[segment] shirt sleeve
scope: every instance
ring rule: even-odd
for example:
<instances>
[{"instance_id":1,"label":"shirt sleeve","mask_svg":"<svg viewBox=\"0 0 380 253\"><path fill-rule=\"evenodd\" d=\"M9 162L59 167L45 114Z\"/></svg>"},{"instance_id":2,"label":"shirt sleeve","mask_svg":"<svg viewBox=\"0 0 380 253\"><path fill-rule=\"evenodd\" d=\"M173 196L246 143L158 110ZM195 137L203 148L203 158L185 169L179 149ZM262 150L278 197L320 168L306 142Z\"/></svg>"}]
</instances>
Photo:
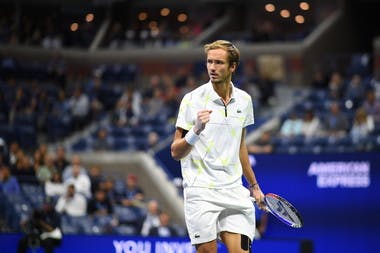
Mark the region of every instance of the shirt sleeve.
<instances>
[{"instance_id":1,"label":"shirt sleeve","mask_svg":"<svg viewBox=\"0 0 380 253\"><path fill-rule=\"evenodd\" d=\"M249 95L248 100L246 111L246 118L244 123L244 127L246 127L246 126L254 124L254 116L253 105L251 97Z\"/></svg>"},{"instance_id":2,"label":"shirt sleeve","mask_svg":"<svg viewBox=\"0 0 380 253\"><path fill-rule=\"evenodd\" d=\"M177 119L176 123L176 127L182 128L182 129L186 130L190 130L190 129L193 125L194 124L192 119L191 106L192 103L191 96L192 98L191 94L186 94L183 98L180 105Z\"/></svg>"}]
</instances>

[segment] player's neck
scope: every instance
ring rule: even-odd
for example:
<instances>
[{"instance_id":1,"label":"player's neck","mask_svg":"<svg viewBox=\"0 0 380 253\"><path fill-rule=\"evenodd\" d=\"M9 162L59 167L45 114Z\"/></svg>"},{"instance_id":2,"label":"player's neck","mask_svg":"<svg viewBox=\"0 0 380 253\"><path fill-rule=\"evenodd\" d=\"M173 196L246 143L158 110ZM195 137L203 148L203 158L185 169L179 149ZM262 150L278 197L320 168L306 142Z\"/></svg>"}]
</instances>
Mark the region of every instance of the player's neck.
<instances>
[{"instance_id":1,"label":"player's neck","mask_svg":"<svg viewBox=\"0 0 380 253\"><path fill-rule=\"evenodd\" d=\"M226 82L216 83L213 83L213 87L215 91L221 98L225 104L228 104L229 100L230 102L232 91L232 86L230 81Z\"/></svg>"}]
</instances>

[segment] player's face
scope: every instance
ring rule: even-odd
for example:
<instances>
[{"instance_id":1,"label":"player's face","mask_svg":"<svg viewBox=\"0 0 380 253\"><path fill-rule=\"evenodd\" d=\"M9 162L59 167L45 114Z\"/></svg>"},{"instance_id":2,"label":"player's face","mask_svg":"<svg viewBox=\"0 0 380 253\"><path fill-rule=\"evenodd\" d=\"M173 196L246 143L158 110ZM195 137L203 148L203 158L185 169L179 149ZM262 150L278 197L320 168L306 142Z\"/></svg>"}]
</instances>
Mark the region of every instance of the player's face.
<instances>
[{"instance_id":1,"label":"player's face","mask_svg":"<svg viewBox=\"0 0 380 253\"><path fill-rule=\"evenodd\" d=\"M207 56L207 68L210 79L212 83L216 84L221 83L230 82L232 74L235 69L235 65L234 64L230 64L228 60L228 55L226 51L222 49L213 49L208 51Z\"/></svg>"}]
</instances>

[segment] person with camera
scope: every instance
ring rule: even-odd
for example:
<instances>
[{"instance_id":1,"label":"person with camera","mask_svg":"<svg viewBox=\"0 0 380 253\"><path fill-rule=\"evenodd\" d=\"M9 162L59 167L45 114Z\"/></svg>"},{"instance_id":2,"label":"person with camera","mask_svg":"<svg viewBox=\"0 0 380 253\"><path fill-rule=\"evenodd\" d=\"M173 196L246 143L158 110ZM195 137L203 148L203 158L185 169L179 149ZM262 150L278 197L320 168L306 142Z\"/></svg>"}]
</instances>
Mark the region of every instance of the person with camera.
<instances>
[{"instance_id":1,"label":"person with camera","mask_svg":"<svg viewBox=\"0 0 380 253\"><path fill-rule=\"evenodd\" d=\"M42 207L33 211L32 215L29 219L22 223L22 227L26 235L19 239L17 253L27 253L28 248L35 249L42 247L45 251L45 253L53 253L55 248L61 245L62 237L62 232L60 228L60 218L59 214L55 211L53 206L49 203L44 203Z\"/></svg>"}]
</instances>

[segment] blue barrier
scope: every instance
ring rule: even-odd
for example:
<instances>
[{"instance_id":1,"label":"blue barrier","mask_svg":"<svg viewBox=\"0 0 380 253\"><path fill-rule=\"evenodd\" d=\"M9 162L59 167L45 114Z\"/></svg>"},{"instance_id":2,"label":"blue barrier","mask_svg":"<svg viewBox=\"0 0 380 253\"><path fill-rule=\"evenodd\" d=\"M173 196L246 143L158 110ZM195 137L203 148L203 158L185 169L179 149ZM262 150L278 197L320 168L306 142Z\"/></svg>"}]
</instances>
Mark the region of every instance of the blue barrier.
<instances>
[{"instance_id":1,"label":"blue barrier","mask_svg":"<svg viewBox=\"0 0 380 253\"><path fill-rule=\"evenodd\" d=\"M195 251L187 238L165 238L143 237L109 236L81 235L65 235L61 246L55 250L56 253L74 253L78 252L83 253L165 253L194 253ZM298 240L266 240L264 239L253 242L253 252L258 253L276 253L280 252L293 253L303 253L302 248L302 241ZM0 234L0 252L7 253L16 252L17 242L21 235L19 234ZM227 253L226 249L222 244L218 244L218 253ZM40 248L35 252L38 253L43 252Z\"/></svg>"}]
</instances>

